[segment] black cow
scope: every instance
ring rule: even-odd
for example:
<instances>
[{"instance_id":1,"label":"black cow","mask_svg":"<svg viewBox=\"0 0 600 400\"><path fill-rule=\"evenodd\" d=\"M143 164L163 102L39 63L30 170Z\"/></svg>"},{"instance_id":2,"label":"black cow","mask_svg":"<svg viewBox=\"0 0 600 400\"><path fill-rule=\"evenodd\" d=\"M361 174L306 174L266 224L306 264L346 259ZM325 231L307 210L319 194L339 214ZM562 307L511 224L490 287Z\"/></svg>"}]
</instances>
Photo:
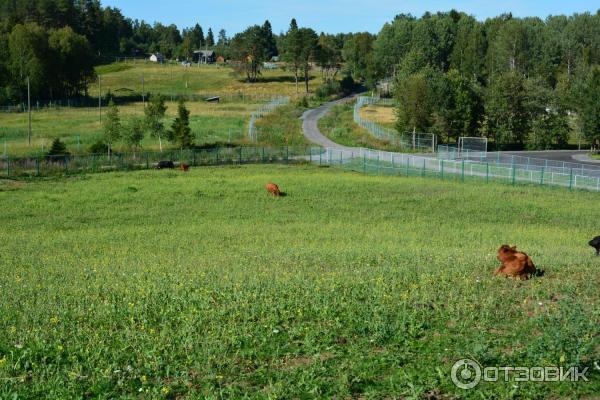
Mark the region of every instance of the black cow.
<instances>
[{"instance_id":1,"label":"black cow","mask_svg":"<svg viewBox=\"0 0 600 400\"><path fill-rule=\"evenodd\" d=\"M161 161L157 164L156 169L175 169L175 166L173 162L171 161Z\"/></svg>"},{"instance_id":2,"label":"black cow","mask_svg":"<svg viewBox=\"0 0 600 400\"><path fill-rule=\"evenodd\" d=\"M596 249L597 255L600 255L600 236L596 236L598 237L593 238L589 243L590 246Z\"/></svg>"}]
</instances>

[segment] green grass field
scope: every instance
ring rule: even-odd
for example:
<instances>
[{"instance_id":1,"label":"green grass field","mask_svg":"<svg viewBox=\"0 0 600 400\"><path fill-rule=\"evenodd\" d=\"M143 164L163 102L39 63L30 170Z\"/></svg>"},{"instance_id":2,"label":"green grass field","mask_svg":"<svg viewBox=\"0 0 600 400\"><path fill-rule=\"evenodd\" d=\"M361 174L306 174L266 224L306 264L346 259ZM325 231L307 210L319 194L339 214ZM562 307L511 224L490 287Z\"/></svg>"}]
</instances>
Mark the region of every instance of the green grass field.
<instances>
[{"instance_id":1,"label":"green grass field","mask_svg":"<svg viewBox=\"0 0 600 400\"><path fill-rule=\"evenodd\" d=\"M599 261L585 242L597 232L597 194L546 188L460 183L430 179L369 176L327 168L301 166L251 166L195 169L189 174L155 171L101 174L43 181L0 181L1 224L0 237L0 398L267 398L410 399L474 398L592 398L600 392L599 371L588 374L589 383L483 383L475 390L465 391L452 385L449 371L456 360L470 357L485 366L592 366L600 357ZM525 282L493 277L496 248L508 242L529 253L546 275ZM289 196L276 200L265 195L264 183L277 182Z\"/></svg>"},{"instance_id":2,"label":"green grass field","mask_svg":"<svg viewBox=\"0 0 600 400\"><path fill-rule=\"evenodd\" d=\"M211 104L200 101L186 103L191 112L190 125L196 138L196 144L232 142L242 144L247 142L247 127L251 114L271 97L285 95L297 98L295 85L291 71L275 70L264 71L258 83L246 83L228 67L206 66L186 68L180 65L160 65L149 63L126 64L119 63L97 67L97 73L101 76L103 96L110 91L114 96L128 98L130 102L119 107L124 126L134 115L143 116L142 89L142 76L145 92L173 95L224 95L224 103ZM70 152L79 154L88 152L89 146L102 138L103 132L97 107L37 109L34 100L32 122L32 145L28 141L28 113L0 113L0 154L12 157L38 155L46 151L54 138L61 138L67 145ZM157 150L159 146L157 138L147 137L142 143L145 150ZM165 122L169 128L177 108L176 102L168 101L168 118ZM315 72L310 84L312 92L321 82L320 75ZM89 94L93 97L98 95L98 84L89 84ZM274 126L269 128L271 132L280 132L283 125L273 120ZM275 136L295 136L296 132L275 134ZM126 150L122 144L116 144L117 151ZM288 139L283 139L269 144L278 145Z\"/></svg>"},{"instance_id":3,"label":"green grass field","mask_svg":"<svg viewBox=\"0 0 600 400\"><path fill-rule=\"evenodd\" d=\"M296 96L297 92L292 72L281 69L273 70L263 70L258 83L247 83L244 78L235 74L232 68L226 66L208 65L185 67L178 64L168 64L160 65L148 62L127 64L120 63L97 67L96 71L101 77L101 87L104 94L108 90L114 93L128 94L132 92L142 93L142 80L145 91L154 93L158 92L168 94L180 95L187 94L214 94L218 95L237 94L265 96L283 95ZM309 87L312 93L321 83L321 76L317 71L312 71ZM97 83L91 83L89 87L90 96L97 96L98 92ZM303 95L303 87L301 82L299 95Z\"/></svg>"},{"instance_id":4,"label":"green grass field","mask_svg":"<svg viewBox=\"0 0 600 400\"><path fill-rule=\"evenodd\" d=\"M0 130L0 147L4 139L8 140L7 152L9 156L36 155L49 148L54 138L59 138L66 143L69 151L76 154L87 153L89 146L103 137L103 127L100 122L99 109L81 108L63 108L59 109L45 110L33 113L32 146L28 146L27 133L27 113L14 113L0 114L1 125ZM197 144L231 141L244 144L247 134L247 125L250 114L259 107L259 103L231 102L216 104L197 102L189 102L185 105L191 112L190 125ZM142 102L119 106L120 117L124 128L135 117L143 118L144 110ZM168 108L165 126L169 129L177 111L177 102L166 102ZM146 135L142 144L145 150L157 150L160 146L157 138ZM116 150L127 150L123 143L118 143ZM108 109L104 108L103 113L105 118Z\"/></svg>"}]
</instances>

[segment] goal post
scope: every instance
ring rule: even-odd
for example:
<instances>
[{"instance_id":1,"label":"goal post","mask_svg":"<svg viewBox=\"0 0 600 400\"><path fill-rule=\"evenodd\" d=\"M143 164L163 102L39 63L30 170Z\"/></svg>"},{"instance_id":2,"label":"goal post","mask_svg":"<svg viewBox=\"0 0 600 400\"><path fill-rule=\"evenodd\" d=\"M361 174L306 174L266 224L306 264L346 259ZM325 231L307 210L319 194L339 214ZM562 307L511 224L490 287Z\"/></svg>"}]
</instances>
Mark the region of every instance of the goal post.
<instances>
[{"instance_id":1,"label":"goal post","mask_svg":"<svg viewBox=\"0 0 600 400\"><path fill-rule=\"evenodd\" d=\"M487 156L488 146L488 138L482 137L461 137L460 136L458 146L460 158L484 158Z\"/></svg>"}]
</instances>

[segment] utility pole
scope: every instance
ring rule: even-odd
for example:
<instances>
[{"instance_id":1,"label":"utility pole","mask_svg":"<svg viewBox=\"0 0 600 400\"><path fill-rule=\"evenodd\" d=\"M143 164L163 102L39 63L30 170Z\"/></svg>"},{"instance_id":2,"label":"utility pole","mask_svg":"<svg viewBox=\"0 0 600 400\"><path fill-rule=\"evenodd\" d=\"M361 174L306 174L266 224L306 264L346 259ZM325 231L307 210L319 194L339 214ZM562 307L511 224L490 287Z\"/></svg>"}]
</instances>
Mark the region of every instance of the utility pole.
<instances>
[{"instance_id":1,"label":"utility pole","mask_svg":"<svg viewBox=\"0 0 600 400\"><path fill-rule=\"evenodd\" d=\"M28 142L29 146L31 146L32 126L31 104L30 87L30 79L28 76L27 80L28 96Z\"/></svg>"},{"instance_id":2,"label":"utility pole","mask_svg":"<svg viewBox=\"0 0 600 400\"><path fill-rule=\"evenodd\" d=\"M145 107L145 88L144 75L142 72L142 93L143 107Z\"/></svg>"},{"instance_id":3,"label":"utility pole","mask_svg":"<svg viewBox=\"0 0 600 400\"><path fill-rule=\"evenodd\" d=\"M102 123L102 111L101 106L102 108L101 99L101 77L102 76L98 75L98 91L99 89L98 96L98 101L99 115L99 119L101 125Z\"/></svg>"}]
</instances>

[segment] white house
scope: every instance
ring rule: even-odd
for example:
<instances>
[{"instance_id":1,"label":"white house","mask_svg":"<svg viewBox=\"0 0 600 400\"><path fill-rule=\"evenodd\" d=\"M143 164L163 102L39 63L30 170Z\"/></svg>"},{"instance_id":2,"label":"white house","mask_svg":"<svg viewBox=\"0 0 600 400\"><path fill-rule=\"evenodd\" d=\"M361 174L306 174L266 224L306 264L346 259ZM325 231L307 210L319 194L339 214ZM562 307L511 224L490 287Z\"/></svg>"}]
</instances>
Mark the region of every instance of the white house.
<instances>
[{"instance_id":1,"label":"white house","mask_svg":"<svg viewBox=\"0 0 600 400\"><path fill-rule=\"evenodd\" d=\"M151 62L160 63L160 64L164 63L164 56L160 53L154 53L153 55L152 53L149 59Z\"/></svg>"}]
</instances>

